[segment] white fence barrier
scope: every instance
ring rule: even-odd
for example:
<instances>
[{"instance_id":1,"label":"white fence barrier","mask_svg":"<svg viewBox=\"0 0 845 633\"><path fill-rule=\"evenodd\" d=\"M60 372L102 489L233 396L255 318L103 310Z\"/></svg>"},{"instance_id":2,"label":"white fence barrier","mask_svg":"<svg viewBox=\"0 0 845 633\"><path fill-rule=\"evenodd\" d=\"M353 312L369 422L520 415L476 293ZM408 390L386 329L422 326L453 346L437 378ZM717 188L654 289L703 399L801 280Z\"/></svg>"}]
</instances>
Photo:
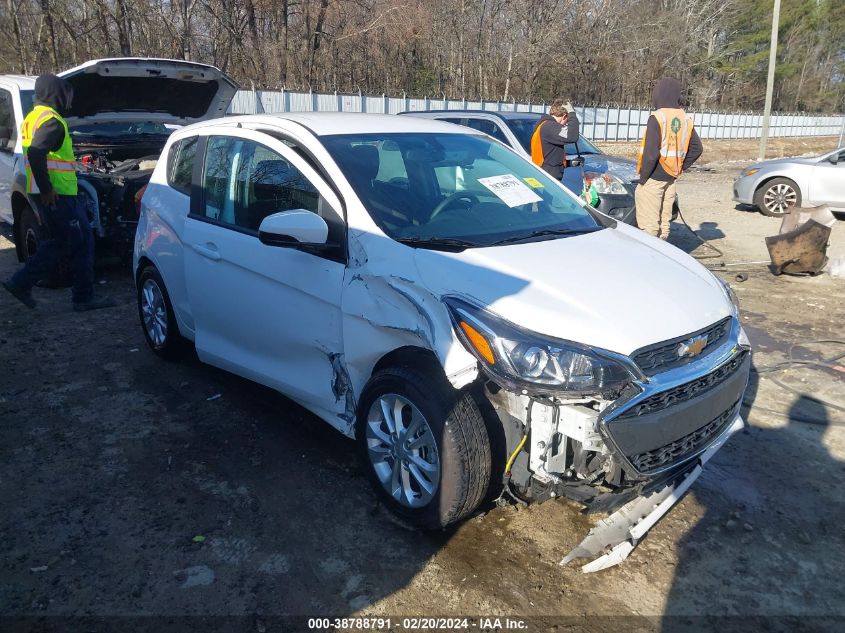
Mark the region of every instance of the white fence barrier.
<instances>
[{"instance_id":1,"label":"white fence barrier","mask_svg":"<svg viewBox=\"0 0 845 633\"><path fill-rule=\"evenodd\" d=\"M251 90L242 90L237 93L229 110L230 114L274 113L285 112L359 112L395 114L402 111L457 110L469 109L499 112L546 112L548 104L530 104L511 102L377 96L354 94ZM583 135L593 140L616 141L638 140L642 136L651 110L613 106L576 106ZM762 126L762 114L693 111L694 124L700 136L707 139L727 139L760 138ZM838 136L845 123L844 115L772 114L770 126L770 137Z\"/></svg>"}]
</instances>

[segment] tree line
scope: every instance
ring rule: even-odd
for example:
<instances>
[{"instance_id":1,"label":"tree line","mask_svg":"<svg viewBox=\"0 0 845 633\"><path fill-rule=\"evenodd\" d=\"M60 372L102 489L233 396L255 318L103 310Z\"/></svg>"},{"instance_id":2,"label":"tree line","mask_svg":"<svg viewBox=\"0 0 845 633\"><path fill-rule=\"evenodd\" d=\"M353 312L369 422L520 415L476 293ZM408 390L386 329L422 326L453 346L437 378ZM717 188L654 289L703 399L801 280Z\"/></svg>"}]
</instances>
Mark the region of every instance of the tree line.
<instances>
[{"instance_id":1,"label":"tree line","mask_svg":"<svg viewBox=\"0 0 845 633\"><path fill-rule=\"evenodd\" d=\"M115 56L153 56L198 61L220 67L245 87L274 88L458 98L547 102L560 93L579 103L650 104L653 83L663 75L676 76L686 88L686 103L693 108L760 110L764 101L773 0L0 0L0 72L33 74L64 69L91 59ZM845 110L845 3L841 0L782 0L774 109L784 111L832 112Z\"/></svg>"}]
</instances>

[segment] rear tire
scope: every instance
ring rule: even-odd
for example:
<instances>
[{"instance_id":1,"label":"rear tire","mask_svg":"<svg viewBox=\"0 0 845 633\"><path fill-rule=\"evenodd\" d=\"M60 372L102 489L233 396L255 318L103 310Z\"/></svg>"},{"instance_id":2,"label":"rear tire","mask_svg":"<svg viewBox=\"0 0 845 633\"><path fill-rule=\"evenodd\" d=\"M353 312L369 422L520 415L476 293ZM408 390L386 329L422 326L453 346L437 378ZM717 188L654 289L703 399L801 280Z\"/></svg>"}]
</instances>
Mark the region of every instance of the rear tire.
<instances>
[{"instance_id":1,"label":"rear tire","mask_svg":"<svg viewBox=\"0 0 845 633\"><path fill-rule=\"evenodd\" d=\"M163 281L157 269L151 265L147 265L139 274L137 285L139 317L146 342L154 353L167 360L177 360L184 354L186 347L186 341L180 334L173 310L172 304Z\"/></svg>"},{"instance_id":2,"label":"rear tire","mask_svg":"<svg viewBox=\"0 0 845 633\"><path fill-rule=\"evenodd\" d=\"M470 516L483 501L490 485L492 457L489 437L480 411L469 392L455 390L438 371L440 366L430 368L392 367L378 371L367 384L359 402L356 435L360 456L373 486L386 507L406 522L424 529L439 529Z\"/></svg>"},{"instance_id":3,"label":"rear tire","mask_svg":"<svg viewBox=\"0 0 845 633\"><path fill-rule=\"evenodd\" d=\"M801 207L802 198L800 190L795 182L786 178L774 178L758 188L754 195L754 203L762 214L771 217L783 217L793 207Z\"/></svg>"}]
</instances>

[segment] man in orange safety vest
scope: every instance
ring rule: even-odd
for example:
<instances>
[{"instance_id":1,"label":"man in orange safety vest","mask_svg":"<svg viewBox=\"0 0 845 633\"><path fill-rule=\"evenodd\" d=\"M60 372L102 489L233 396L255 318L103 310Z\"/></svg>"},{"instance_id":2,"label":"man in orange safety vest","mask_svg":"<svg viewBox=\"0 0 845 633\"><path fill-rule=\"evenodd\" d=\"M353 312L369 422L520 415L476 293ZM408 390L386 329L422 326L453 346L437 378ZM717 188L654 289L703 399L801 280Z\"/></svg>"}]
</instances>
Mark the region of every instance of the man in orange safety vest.
<instances>
[{"instance_id":1,"label":"man in orange safety vest","mask_svg":"<svg viewBox=\"0 0 845 633\"><path fill-rule=\"evenodd\" d=\"M694 129L692 118L680 108L681 86L677 80L667 77L659 80L654 89L654 102L656 110L649 116L645 134L642 139L637 167L639 182L635 192L636 219L639 228L663 240L668 239L673 206L675 198L675 180L701 156L703 149L700 138Z\"/></svg>"}]
</instances>

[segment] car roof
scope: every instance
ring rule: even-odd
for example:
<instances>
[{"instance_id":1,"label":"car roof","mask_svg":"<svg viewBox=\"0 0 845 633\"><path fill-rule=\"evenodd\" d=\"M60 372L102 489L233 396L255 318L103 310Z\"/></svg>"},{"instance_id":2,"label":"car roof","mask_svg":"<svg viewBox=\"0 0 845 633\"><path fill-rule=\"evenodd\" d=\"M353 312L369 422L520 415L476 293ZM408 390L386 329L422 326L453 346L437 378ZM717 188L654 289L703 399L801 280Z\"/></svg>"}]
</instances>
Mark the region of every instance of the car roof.
<instances>
[{"instance_id":1,"label":"car roof","mask_svg":"<svg viewBox=\"0 0 845 633\"><path fill-rule=\"evenodd\" d=\"M487 115L500 118L506 120L530 118L534 118L539 119L544 113L532 112L504 111L492 111L476 109L450 110L439 109L437 110L413 111L404 111L399 114L417 115L438 114L447 114L455 116L468 115Z\"/></svg>"},{"instance_id":2,"label":"car roof","mask_svg":"<svg viewBox=\"0 0 845 633\"><path fill-rule=\"evenodd\" d=\"M365 134L372 133L411 133L415 132L426 133L438 132L457 134L480 134L469 128L435 120L386 114L355 113L343 112L303 112L299 113L287 113L248 115L228 117L224 120L210 121L199 126L225 123L229 124L246 123L273 126L285 120L300 124L318 136L357 133Z\"/></svg>"},{"instance_id":3,"label":"car roof","mask_svg":"<svg viewBox=\"0 0 845 633\"><path fill-rule=\"evenodd\" d=\"M13 84L18 86L19 89L28 90L34 89L34 86L36 77L23 75L11 74L0 75L0 81Z\"/></svg>"}]
</instances>

